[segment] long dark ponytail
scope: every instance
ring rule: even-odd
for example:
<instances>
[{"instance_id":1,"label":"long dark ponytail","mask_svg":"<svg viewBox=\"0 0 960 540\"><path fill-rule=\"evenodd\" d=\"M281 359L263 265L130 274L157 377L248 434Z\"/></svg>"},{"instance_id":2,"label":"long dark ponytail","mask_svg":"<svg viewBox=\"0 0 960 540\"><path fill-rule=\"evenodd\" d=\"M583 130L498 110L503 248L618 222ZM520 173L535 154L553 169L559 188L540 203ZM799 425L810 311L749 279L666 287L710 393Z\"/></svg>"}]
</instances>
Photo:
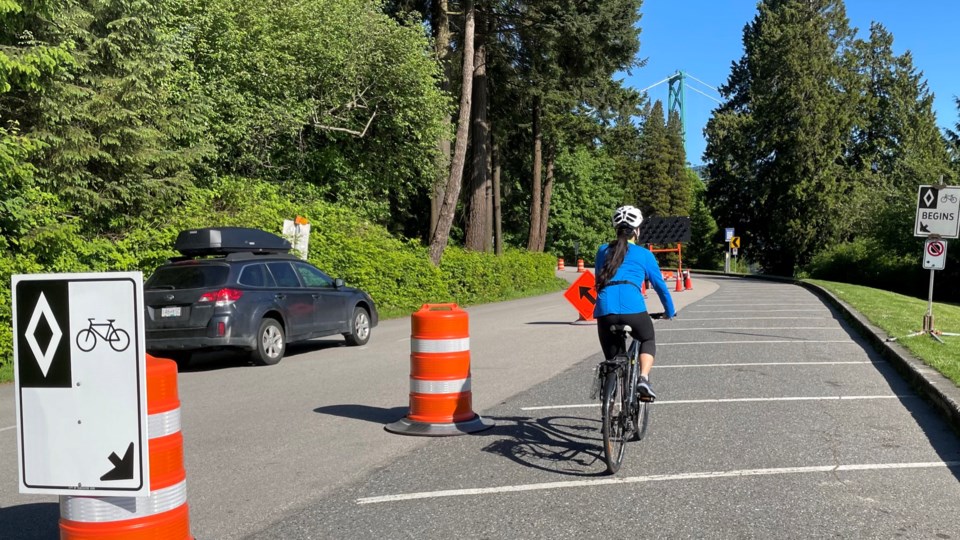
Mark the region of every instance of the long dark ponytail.
<instances>
[{"instance_id":1,"label":"long dark ponytail","mask_svg":"<svg viewBox=\"0 0 960 540\"><path fill-rule=\"evenodd\" d=\"M629 241L635 234L635 229L630 227L619 227L617 230L617 238L609 243L607 247L607 256L601 269L598 274L595 287L598 291L608 284L619 268L623 261L626 253L628 249Z\"/></svg>"}]
</instances>

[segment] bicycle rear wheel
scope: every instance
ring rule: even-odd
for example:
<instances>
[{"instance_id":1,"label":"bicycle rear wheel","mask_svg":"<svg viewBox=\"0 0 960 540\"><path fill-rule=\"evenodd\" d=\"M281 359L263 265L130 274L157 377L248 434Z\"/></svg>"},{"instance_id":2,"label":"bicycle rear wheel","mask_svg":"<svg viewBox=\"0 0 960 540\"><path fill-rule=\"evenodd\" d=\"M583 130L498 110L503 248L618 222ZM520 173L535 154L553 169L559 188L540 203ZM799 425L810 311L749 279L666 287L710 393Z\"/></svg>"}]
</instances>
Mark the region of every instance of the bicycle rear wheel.
<instances>
[{"instance_id":1,"label":"bicycle rear wheel","mask_svg":"<svg viewBox=\"0 0 960 540\"><path fill-rule=\"evenodd\" d=\"M634 420L634 425L636 426L636 430L634 433L634 440L638 441L643 439L646 433L649 421L650 407L651 403L638 400L635 411Z\"/></svg>"},{"instance_id":2,"label":"bicycle rear wheel","mask_svg":"<svg viewBox=\"0 0 960 540\"><path fill-rule=\"evenodd\" d=\"M604 381L601 406L602 410L601 416L604 456L608 472L614 475L619 469L623 460L626 440L625 436L627 413L624 407L624 395L625 387L623 377L623 370L619 369L607 373Z\"/></svg>"}]
</instances>

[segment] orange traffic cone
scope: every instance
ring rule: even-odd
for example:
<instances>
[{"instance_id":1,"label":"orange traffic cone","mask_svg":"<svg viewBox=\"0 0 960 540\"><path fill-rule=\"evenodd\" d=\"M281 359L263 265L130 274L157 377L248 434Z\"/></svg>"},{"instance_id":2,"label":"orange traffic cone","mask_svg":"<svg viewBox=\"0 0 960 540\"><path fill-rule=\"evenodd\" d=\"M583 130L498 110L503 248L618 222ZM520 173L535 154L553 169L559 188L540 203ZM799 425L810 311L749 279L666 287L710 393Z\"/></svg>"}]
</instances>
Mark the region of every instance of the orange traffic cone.
<instances>
[{"instance_id":1,"label":"orange traffic cone","mask_svg":"<svg viewBox=\"0 0 960 540\"><path fill-rule=\"evenodd\" d=\"M683 290L683 280L682 275L678 269L678 271L676 277L676 283L675 292L682 292Z\"/></svg>"},{"instance_id":2,"label":"orange traffic cone","mask_svg":"<svg viewBox=\"0 0 960 540\"><path fill-rule=\"evenodd\" d=\"M685 290L691 290L693 289L692 284L692 282L689 271L684 271L684 275L685 279L684 286Z\"/></svg>"},{"instance_id":3,"label":"orange traffic cone","mask_svg":"<svg viewBox=\"0 0 960 540\"><path fill-rule=\"evenodd\" d=\"M646 285L647 281L645 278L642 282L641 289L642 296L645 298L647 297L647 289Z\"/></svg>"},{"instance_id":4,"label":"orange traffic cone","mask_svg":"<svg viewBox=\"0 0 960 540\"><path fill-rule=\"evenodd\" d=\"M494 423L484 419L472 411L472 401L468 321L468 315L455 304L425 304L411 316L411 371L410 378L409 411L406 417L384 427L388 431L399 434L425 436L446 436L477 432L493 427Z\"/></svg>"},{"instance_id":5,"label":"orange traffic cone","mask_svg":"<svg viewBox=\"0 0 960 540\"><path fill-rule=\"evenodd\" d=\"M187 503L186 482L183 454L183 439L180 429L180 405L177 388L177 365L173 360L160 359L147 355L147 390L150 484L151 494L146 497L108 497L60 496L60 540L97 540L108 539L143 540L192 540L189 528L189 511Z\"/></svg>"}]
</instances>

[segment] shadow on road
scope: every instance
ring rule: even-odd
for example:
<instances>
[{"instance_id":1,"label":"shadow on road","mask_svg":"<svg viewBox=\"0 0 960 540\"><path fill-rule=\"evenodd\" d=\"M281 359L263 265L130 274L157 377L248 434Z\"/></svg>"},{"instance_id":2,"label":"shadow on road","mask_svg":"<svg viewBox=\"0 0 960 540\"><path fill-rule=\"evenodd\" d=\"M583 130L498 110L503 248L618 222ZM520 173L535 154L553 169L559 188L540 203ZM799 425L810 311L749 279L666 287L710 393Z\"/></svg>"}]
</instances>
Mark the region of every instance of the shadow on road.
<instances>
[{"instance_id":1,"label":"shadow on road","mask_svg":"<svg viewBox=\"0 0 960 540\"><path fill-rule=\"evenodd\" d=\"M386 408L374 407L366 405L352 404L343 404L316 408L313 412L367 421L375 423L386 424L396 421L404 417L408 409L406 406L400 407Z\"/></svg>"},{"instance_id":2,"label":"shadow on road","mask_svg":"<svg viewBox=\"0 0 960 540\"><path fill-rule=\"evenodd\" d=\"M55 503L34 503L0 508L0 537L9 538L4 534L11 534L10 539L15 538L19 540L48 540L54 538L59 538L59 505Z\"/></svg>"},{"instance_id":3,"label":"shadow on road","mask_svg":"<svg viewBox=\"0 0 960 540\"><path fill-rule=\"evenodd\" d=\"M214 350L192 353L186 365L178 364L179 372L201 372L250 366L254 366L251 357L250 352L241 350ZM347 346L342 339L331 339L318 339L288 344L283 359L288 359L318 351ZM174 355L165 356L161 353L154 356L161 358L167 358Z\"/></svg>"},{"instance_id":4,"label":"shadow on road","mask_svg":"<svg viewBox=\"0 0 960 540\"><path fill-rule=\"evenodd\" d=\"M486 417L496 422L495 428L475 434L479 436L500 438L481 449L483 451L504 456L519 464L532 468L565 475L587 477L607 475L599 440L600 432L598 420L573 417L549 417L543 418L515 417Z\"/></svg>"}]
</instances>

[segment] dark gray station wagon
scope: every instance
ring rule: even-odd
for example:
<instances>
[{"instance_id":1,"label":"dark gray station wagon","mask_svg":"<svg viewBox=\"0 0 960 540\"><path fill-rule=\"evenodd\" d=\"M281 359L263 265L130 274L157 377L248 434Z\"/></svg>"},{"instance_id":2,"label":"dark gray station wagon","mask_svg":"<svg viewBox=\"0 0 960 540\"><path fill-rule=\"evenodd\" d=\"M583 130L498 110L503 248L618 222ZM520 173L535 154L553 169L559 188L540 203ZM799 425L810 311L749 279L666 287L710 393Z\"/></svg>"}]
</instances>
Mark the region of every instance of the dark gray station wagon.
<instances>
[{"instance_id":1,"label":"dark gray station wagon","mask_svg":"<svg viewBox=\"0 0 960 540\"><path fill-rule=\"evenodd\" d=\"M368 294L358 289L345 286L343 280L329 276L311 264L287 253L291 246L286 240L261 230L241 228L185 230L178 238L176 247L185 257L173 259L157 269L145 284L146 322L146 348L152 354L187 363L194 351L230 348L249 352L254 362L263 365L275 364L283 358L287 343L327 336L342 334L349 345L364 345L379 320L375 304Z\"/></svg>"}]
</instances>

